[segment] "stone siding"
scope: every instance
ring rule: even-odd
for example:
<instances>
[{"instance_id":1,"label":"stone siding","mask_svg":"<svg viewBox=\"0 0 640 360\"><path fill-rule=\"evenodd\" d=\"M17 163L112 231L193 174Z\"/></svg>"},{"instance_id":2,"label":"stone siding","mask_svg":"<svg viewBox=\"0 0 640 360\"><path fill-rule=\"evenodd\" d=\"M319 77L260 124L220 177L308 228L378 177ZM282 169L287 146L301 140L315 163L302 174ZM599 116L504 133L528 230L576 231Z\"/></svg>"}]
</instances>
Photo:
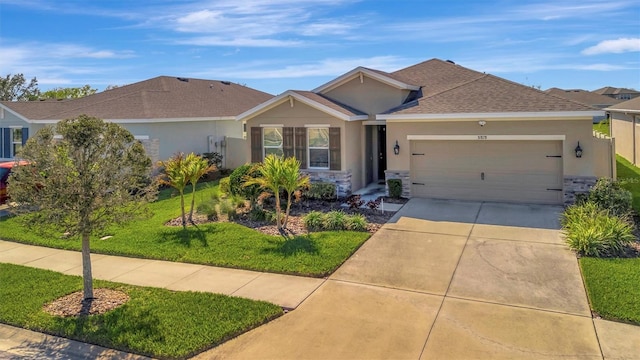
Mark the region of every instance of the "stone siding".
<instances>
[{"instance_id":1,"label":"stone siding","mask_svg":"<svg viewBox=\"0 0 640 360\"><path fill-rule=\"evenodd\" d=\"M338 197L346 197L352 194L352 189L352 175L351 171L333 171L301 170L301 174L309 176L311 182L323 182L332 183L336 185L336 192Z\"/></svg>"},{"instance_id":2,"label":"stone siding","mask_svg":"<svg viewBox=\"0 0 640 360\"><path fill-rule=\"evenodd\" d=\"M576 200L576 195L581 194L587 194L591 188L595 185L597 179L596 177L574 176L565 176L564 179L564 205L567 206L574 204Z\"/></svg>"},{"instance_id":3,"label":"stone siding","mask_svg":"<svg viewBox=\"0 0 640 360\"><path fill-rule=\"evenodd\" d=\"M144 148L147 155L151 160L154 165L155 166L160 159L159 158L159 152L160 144L159 139L144 139L146 140L141 140L141 142Z\"/></svg>"},{"instance_id":4,"label":"stone siding","mask_svg":"<svg viewBox=\"0 0 640 360\"><path fill-rule=\"evenodd\" d=\"M402 197L407 198L411 198L411 188L410 171L393 171L385 170L385 176L386 180L393 179L400 179L402 182ZM389 197L389 190L387 182L385 180L385 194Z\"/></svg>"}]
</instances>

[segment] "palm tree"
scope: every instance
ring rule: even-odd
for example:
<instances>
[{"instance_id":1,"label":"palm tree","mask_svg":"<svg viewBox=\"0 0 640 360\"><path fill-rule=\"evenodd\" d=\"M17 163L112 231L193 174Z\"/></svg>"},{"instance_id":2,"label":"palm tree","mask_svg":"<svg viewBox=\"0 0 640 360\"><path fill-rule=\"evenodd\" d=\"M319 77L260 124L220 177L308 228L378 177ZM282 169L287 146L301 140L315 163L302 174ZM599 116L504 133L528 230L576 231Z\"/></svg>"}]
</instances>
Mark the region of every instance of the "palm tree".
<instances>
[{"instance_id":1,"label":"palm tree","mask_svg":"<svg viewBox=\"0 0 640 360\"><path fill-rule=\"evenodd\" d=\"M180 196L181 212L182 222L183 228L186 228L186 219L184 199L184 190L190 180L188 172L188 164L184 157L184 153L178 153L166 161L160 161L159 163L164 169L166 177L160 179L160 183L168 185L178 190Z\"/></svg>"},{"instance_id":2,"label":"palm tree","mask_svg":"<svg viewBox=\"0 0 640 360\"><path fill-rule=\"evenodd\" d=\"M196 186L199 179L206 174L216 169L216 165L209 165L208 160L191 152L185 159L186 165L186 175L188 180L192 186L192 194L191 205L188 220L189 222L193 223L193 215L195 204L195 200Z\"/></svg>"},{"instance_id":3,"label":"palm tree","mask_svg":"<svg viewBox=\"0 0 640 360\"><path fill-rule=\"evenodd\" d=\"M263 177L253 178L247 177L244 182L244 186L257 185L275 195L276 223L278 230L285 228L287 223L290 209L291 198L294 192L303 187L308 186L309 182L308 177L301 177L299 171L300 163L293 157L285 159L270 153L263 162L257 165L257 169ZM281 218L281 211L280 190L286 190L288 198L286 213L284 223Z\"/></svg>"},{"instance_id":4,"label":"palm tree","mask_svg":"<svg viewBox=\"0 0 640 360\"><path fill-rule=\"evenodd\" d=\"M292 195L297 191L304 188L308 188L310 184L310 180L308 176L302 176L300 173L300 163L295 157L289 157L282 162L282 187L287 194L287 204L283 228L287 227L292 199Z\"/></svg>"}]
</instances>

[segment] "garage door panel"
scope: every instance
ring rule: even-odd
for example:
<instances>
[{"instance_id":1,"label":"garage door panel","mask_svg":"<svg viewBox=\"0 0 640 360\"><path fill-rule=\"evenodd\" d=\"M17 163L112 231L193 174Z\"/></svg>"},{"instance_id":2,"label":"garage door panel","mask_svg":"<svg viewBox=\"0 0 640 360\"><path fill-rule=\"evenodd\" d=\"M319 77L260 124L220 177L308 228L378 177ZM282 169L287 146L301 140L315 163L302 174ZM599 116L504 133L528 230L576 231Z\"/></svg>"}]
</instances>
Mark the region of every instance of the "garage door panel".
<instances>
[{"instance_id":1,"label":"garage door panel","mask_svg":"<svg viewBox=\"0 0 640 360\"><path fill-rule=\"evenodd\" d=\"M559 141L412 141L411 146L412 155L411 162L412 195L420 197L449 198L456 199L551 203L562 203L562 158L557 156L561 155L562 145Z\"/></svg>"}]
</instances>

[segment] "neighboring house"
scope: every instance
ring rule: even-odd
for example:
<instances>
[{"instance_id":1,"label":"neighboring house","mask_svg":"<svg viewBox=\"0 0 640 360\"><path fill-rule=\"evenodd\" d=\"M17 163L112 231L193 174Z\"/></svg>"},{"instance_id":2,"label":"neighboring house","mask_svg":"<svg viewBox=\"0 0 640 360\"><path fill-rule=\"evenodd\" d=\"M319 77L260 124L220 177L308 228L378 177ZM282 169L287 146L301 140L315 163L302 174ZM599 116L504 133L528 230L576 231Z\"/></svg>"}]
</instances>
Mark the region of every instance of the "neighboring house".
<instances>
[{"instance_id":1,"label":"neighboring house","mask_svg":"<svg viewBox=\"0 0 640 360\"><path fill-rule=\"evenodd\" d=\"M636 98L615 105L605 109L610 115L610 124L611 136L615 139L616 147L616 152L636 166L640 166L640 98Z\"/></svg>"},{"instance_id":2,"label":"neighboring house","mask_svg":"<svg viewBox=\"0 0 640 360\"><path fill-rule=\"evenodd\" d=\"M447 61L433 59L391 73L359 67L311 91L287 91L239 115L236 119L247 123L249 160L257 163L270 153L296 156L313 181L329 181L337 184L339 195L346 195L369 184L397 178L402 180L404 196L413 196L437 198L562 204L572 202L576 192L584 192L594 183L598 172L595 158L601 155L595 149L596 140L592 136L592 117L605 114L586 105L556 96L491 75L471 70Z\"/></svg>"},{"instance_id":3,"label":"neighboring house","mask_svg":"<svg viewBox=\"0 0 640 360\"><path fill-rule=\"evenodd\" d=\"M623 101L611 97L580 89L568 89L568 90L556 88L550 88L544 92L554 95L585 104L598 109L602 109L619 103ZM601 121L606 119L606 116L594 116L593 121L594 123L598 123Z\"/></svg>"},{"instance_id":4,"label":"neighboring house","mask_svg":"<svg viewBox=\"0 0 640 360\"><path fill-rule=\"evenodd\" d=\"M273 97L269 94L244 86L225 81L182 78L162 76L76 99L21 102L0 102L0 160L13 159L30 135L46 125L54 124L63 119L76 117L82 113L122 125L143 142L151 158L155 161L168 158L177 152L218 152L223 155L226 167L234 167L243 164L245 156L227 148L230 139L243 137L243 123L235 121L237 115Z\"/></svg>"},{"instance_id":5,"label":"neighboring house","mask_svg":"<svg viewBox=\"0 0 640 360\"><path fill-rule=\"evenodd\" d=\"M616 99L623 100L629 100L640 96L640 92L632 89L621 88L609 87L608 86L592 91L598 94Z\"/></svg>"}]
</instances>

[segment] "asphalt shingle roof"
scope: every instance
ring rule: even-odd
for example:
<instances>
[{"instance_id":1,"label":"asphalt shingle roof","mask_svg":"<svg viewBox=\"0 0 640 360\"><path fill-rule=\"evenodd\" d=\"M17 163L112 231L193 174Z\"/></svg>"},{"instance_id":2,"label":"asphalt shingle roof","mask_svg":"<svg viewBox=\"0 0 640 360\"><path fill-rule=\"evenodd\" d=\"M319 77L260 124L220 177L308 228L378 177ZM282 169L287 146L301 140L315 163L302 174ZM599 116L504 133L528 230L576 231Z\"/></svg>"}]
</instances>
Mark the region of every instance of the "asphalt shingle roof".
<instances>
[{"instance_id":1,"label":"asphalt shingle roof","mask_svg":"<svg viewBox=\"0 0 640 360\"><path fill-rule=\"evenodd\" d=\"M606 109L619 110L632 110L640 112L640 97L638 97L633 99L625 101L609 107Z\"/></svg>"},{"instance_id":2,"label":"asphalt shingle roof","mask_svg":"<svg viewBox=\"0 0 640 360\"><path fill-rule=\"evenodd\" d=\"M578 89L570 89L566 90L557 88L551 88L545 91L546 93L561 97L588 105L593 106L599 105L602 106L614 105L622 101L614 98L602 95L592 92L584 90Z\"/></svg>"},{"instance_id":3,"label":"asphalt shingle roof","mask_svg":"<svg viewBox=\"0 0 640 360\"><path fill-rule=\"evenodd\" d=\"M291 92L293 92L315 102L342 113L349 116L355 116L366 115L366 114L358 110L346 105L330 99L323 96L319 94L309 91L292 90Z\"/></svg>"},{"instance_id":4,"label":"asphalt shingle roof","mask_svg":"<svg viewBox=\"0 0 640 360\"><path fill-rule=\"evenodd\" d=\"M158 119L220 117L235 116L273 97L272 95L238 84L214 80L190 79L162 76L105 91L77 99L57 101L53 100L26 102L2 102L2 104L32 120L57 120L75 117L81 114L86 114L106 119Z\"/></svg>"}]
</instances>

